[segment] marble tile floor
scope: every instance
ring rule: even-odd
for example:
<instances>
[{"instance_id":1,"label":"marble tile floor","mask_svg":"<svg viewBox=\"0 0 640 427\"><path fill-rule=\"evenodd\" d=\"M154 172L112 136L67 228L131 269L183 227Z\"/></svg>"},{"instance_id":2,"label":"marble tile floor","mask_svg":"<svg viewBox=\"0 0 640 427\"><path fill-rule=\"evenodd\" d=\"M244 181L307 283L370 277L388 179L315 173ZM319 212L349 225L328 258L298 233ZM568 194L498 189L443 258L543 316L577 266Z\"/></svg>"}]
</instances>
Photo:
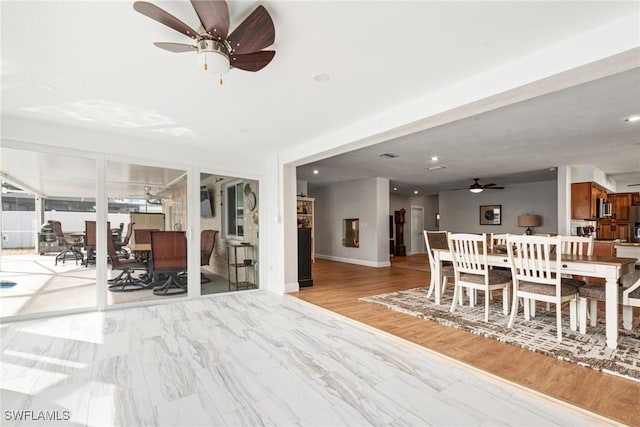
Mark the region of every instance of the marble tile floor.
<instances>
[{"instance_id":1,"label":"marble tile floor","mask_svg":"<svg viewBox=\"0 0 640 427\"><path fill-rule=\"evenodd\" d=\"M2 425L173 426L365 426L370 425L393 426L459 425L472 426L505 425L613 425L610 421L535 394L435 354L426 349L293 298L264 291L246 291L152 306L104 312L96 312L0 325L2 355L0 361ZM31 411L37 415L44 411L67 411L69 421L21 423L7 418L7 411Z\"/></svg>"}]
</instances>

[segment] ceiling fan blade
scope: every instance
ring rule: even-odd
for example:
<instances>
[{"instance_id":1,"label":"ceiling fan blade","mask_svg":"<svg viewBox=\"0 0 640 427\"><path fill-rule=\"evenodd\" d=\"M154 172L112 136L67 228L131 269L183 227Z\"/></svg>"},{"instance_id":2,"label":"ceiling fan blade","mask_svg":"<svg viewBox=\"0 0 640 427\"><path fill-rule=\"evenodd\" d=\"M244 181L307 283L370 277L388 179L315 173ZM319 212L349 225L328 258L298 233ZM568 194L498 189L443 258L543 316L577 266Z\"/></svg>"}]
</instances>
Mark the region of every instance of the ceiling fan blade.
<instances>
[{"instance_id":1,"label":"ceiling fan blade","mask_svg":"<svg viewBox=\"0 0 640 427\"><path fill-rule=\"evenodd\" d=\"M182 44L178 43L158 42L154 42L154 45L162 49L172 52L176 53L189 52L197 51L197 47L192 45Z\"/></svg>"},{"instance_id":2,"label":"ceiling fan blade","mask_svg":"<svg viewBox=\"0 0 640 427\"><path fill-rule=\"evenodd\" d=\"M489 187L484 187L484 189L504 189L505 187L496 186L493 186Z\"/></svg>"},{"instance_id":3,"label":"ceiling fan blade","mask_svg":"<svg viewBox=\"0 0 640 427\"><path fill-rule=\"evenodd\" d=\"M497 185L494 183L491 183L487 184L482 184L481 186L486 188L487 187L491 187Z\"/></svg>"},{"instance_id":4,"label":"ceiling fan blade","mask_svg":"<svg viewBox=\"0 0 640 427\"><path fill-rule=\"evenodd\" d=\"M626 185L630 187L633 186L640 186L640 183L635 183L637 184L632 184Z\"/></svg>"},{"instance_id":5,"label":"ceiling fan blade","mask_svg":"<svg viewBox=\"0 0 640 427\"><path fill-rule=\"evenodd\" d=\"M229 35L228 40L233 50L232 54L237 54L237 55L255 52L259 51L273 44L275 40L275 31L272 19L266 9L261 4Z\"/></svg>"},{"instance_id":6,"label":"ceiling fan blade","mask_svg":"<svg viewBox=\"0 0 640 427\"><path fill-rule=\"evenodd\" d=\"M206 32L221 39L226 39L229 29L230 22L229 11L226 1L222 0L190 0Z\"/></svg>"},{"instance_id":7,"label":"ceiling fan blade","mask_svg":"<svg viewBox=\"0 0 640 427\"><path fill-rule=\"evenodd\" d=\"M136 1L133 6L136 11L173 29L194 39L198 37L198 33L186 24L167 12L151 3L143 1Z\"/></svg>"},{"instance_id":8,"label":"ceiling fan blade","mask_svg":"<svg viewBox=\"0 0 640 427\"><path fill-rule=\"evenodd\" d=\"M230 60L232 68L238 68L247 71L255 72L260 70L270 63L275 54L275 51L267 50L269 51L262 51L240 55L233 55Z\"/></svg>"}]
</instances>

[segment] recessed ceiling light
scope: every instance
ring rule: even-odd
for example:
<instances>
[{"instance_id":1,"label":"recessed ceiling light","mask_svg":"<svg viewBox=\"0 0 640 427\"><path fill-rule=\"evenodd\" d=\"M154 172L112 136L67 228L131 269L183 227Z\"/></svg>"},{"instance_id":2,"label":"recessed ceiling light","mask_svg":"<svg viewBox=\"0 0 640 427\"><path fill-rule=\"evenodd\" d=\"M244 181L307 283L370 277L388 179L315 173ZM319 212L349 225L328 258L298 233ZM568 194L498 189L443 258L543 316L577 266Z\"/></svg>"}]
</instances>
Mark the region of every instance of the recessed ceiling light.
<instances>
[{"instance_id":1,"label":"recessed ceiling light","mask_svg":"<svg viewBox=\"0 0 640 427\"><path fill-rule=\"evenodd\" d=\"M313 174L319 174L319 172L316 168L314 171L313 169Z\"/></svg>"},{"instance_id":2,"label":"recessed ceiling light","mask_svg":"<svg viewBox=\"0 0 640 427\"><path fill-rule=\"evenodd\" d=\"M325 73L320 73L322 74L317 74L313 76L313 78L316 82L320 82L320 83L329 81L330 80L330 76L329 75Z\"/></svg>"},{"instance_id":3,"label":"recessed ceiling light","mask_svg":"<svg viewBox=\"0 0 640 427\"><path fill-rule=\"evenodd\" d=\"M633 115L628 117L624 120L627 122L635 122L640 121L640 115Z\"/></svg>"},{"instance_id":4,"label":"recessed ceiling light","mask_svg":"<svg viewBox=\"0 0 640 427\"><path fill-rule=\"evenodd\" d=\"M396 191L398 190L397 187L394 187L393 190Z\"/></svg>"},{"instance_id":5,"label":"recessed ceiling light","mask_svg":"<svg viewBox=\"0 0 640 427\"><path fill-rule=\"evenodd\" d=\"M414 190L414 194L418 194L418 190Z\"/></svg>"},{"instance_id":6,"label":"recessed ceiling light","mask_svg":"<svg viewBox=\"0 0 640 427\"><path fill-rule=\"evenodd\" d=\"M239 132L242 133L250 133L250 129L244 128L242 129L240 129Z\"/></svg>"},{"instance_id":7,"label":"recessed ceiling light","mask_svg":"<svg viewBox=\"0 0 640 427\"><path fill-rule=\"evenodd\" d=\"M431 161L438 161L439 157L438 159L438 156L432 156L431 159Z\"/></svg>"},{"instance_id":8,"label":"recessed ceiling light","mask_svg":"<svg viewBox=\"0 0 640 427\"><path fill-rule=\"evenodd\" d=\"M445 165L438 165L431 167L427 168L428 171L433 171L442 169L446 169L448 167Z\"/></svg>"},{"instance_id":9,"label":"recessed ceiling light","mask_svg":"<svg viewBox=\"0 0 640 427\"><path fill-rule=\"evenodd\" d=\"M556 167L551 167L550 166L549 171L555 171L556 169Z\"/></svg>"}]
</instances>

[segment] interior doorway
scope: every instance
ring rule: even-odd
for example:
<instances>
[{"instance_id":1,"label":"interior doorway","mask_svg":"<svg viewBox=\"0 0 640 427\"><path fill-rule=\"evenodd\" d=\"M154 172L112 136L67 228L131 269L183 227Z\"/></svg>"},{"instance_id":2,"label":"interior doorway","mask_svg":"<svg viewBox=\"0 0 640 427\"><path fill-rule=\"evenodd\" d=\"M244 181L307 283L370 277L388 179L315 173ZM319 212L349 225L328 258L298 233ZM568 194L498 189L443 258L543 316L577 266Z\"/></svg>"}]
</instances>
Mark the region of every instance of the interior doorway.
<instances>
[{"instance_id":1,"label":"interior doorway","mask_svg":"<svg viewBox=\"0 0 640 427\"><path fill-rule=\"evenodd\" d=\"M424 228L424 208L421 206L415 206L411 205L411 227L410 231L411 235L411 249L410 253L413 254L425 253L426 249L422 232Z\"/></svg>"}]
</instances>

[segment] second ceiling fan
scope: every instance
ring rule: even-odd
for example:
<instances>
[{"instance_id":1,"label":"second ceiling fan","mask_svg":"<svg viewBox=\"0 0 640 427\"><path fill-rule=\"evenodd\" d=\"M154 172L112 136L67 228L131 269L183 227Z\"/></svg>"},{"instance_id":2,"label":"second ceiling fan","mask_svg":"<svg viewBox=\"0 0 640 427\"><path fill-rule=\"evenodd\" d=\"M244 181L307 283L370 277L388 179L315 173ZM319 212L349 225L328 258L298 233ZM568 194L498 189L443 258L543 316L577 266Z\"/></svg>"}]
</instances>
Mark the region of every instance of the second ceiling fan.
<instances>
[{"instance_id":1,"label":"second ceiling fan","mask_svg":"<svg viewBox=\"0 0 640 427\"><path fill-rule=\"evenodd\" d=\"M169 27L189 37L194 40L195 45L178 43L162 42L154 42L156 46L174 53L191 52L196 52L198 56L198 61L203 70L208 70L220 75L224 74L231 68L254 72L260 70L270 63L275 54L275 50L261 50L275 43L275 29L270 15L262 5L258 6L238 27L229 34L230 19L228 6L225 0L190 0L198 16L201 24L197 31L177 18L155 5L145 1L136 1L133 6L136 11Z\"/></svg>"},{"instance_id":2,"label":"second ceiling fan","mask_svg":"<svg viewBox=\"0 0 640 427\"><path fill-rule=\"evenodd\" d=\"M496 186L496 184L494 183L484 184L480 184L479 182L479 178L473 178L474 182L474 183L467 187L456 188L450 189L453 190L468 190L472 192L477 193L481 192L486 189L503 189L506 187L500 186Z\"/></svg>"}]
</instances>

